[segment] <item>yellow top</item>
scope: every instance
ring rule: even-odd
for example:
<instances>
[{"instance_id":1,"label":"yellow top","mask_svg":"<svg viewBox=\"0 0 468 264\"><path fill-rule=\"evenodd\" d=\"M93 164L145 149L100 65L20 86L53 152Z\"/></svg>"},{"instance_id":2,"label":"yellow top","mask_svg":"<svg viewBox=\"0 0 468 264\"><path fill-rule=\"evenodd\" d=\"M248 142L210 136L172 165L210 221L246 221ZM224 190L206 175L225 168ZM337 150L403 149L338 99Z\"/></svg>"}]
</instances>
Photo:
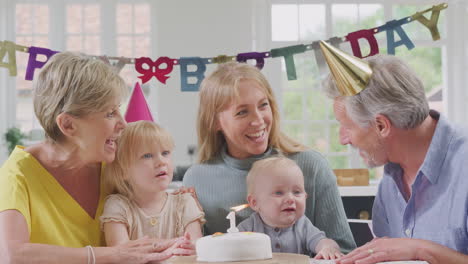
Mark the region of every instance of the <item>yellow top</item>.
<instances>
[{"instance_id":1,"label":"yellow top","mask_svg":"<svg viewBox=\"0 0 468 264\"><path fill-rule=\"evenodd\" d=\"M100 196L98 208L94 220L90 216L39 162L29 153L23 150L23 147L17 146L7 160L0 169L0 212L11 209L19 211L25 217L29 230L31 243L49 244L70 247L83 247L87 245L98 246L104 245L104 238L99 225L99 218L102 213L105 199L102 183L100 189ZM101 180L103 171L102 165L101 174Z\"/></svg>"}]
</instances>

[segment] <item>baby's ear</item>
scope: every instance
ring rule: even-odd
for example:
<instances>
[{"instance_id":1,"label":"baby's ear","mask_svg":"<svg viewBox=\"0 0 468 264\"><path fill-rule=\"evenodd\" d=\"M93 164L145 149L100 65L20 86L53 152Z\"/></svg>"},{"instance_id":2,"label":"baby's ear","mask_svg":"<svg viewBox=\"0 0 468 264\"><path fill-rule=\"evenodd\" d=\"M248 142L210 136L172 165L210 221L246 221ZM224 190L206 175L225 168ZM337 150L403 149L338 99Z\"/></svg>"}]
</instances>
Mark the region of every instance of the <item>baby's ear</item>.
<instances>
[{"instance_id":1,"label":"baby's ear","mask_svg":"<svg viewBox=\"0 0 468 264\"><path fill-rule=\"evenodd\" d=\"M249 205L252 210L257 211L258 207L257 206L257 202L254 196L255 195L249 194L247 197L248 203Z\"/></svg>"}]
</instances>

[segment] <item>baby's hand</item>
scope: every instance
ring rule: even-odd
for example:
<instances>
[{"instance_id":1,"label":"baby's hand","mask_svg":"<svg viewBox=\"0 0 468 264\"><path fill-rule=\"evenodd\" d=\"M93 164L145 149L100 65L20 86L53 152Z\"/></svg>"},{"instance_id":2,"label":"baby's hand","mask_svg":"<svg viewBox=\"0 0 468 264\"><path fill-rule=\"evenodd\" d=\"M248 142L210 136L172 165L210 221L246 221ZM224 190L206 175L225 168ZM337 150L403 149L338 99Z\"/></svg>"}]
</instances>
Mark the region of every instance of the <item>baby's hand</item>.
<instances>
[{"instance_id":1,"label":"baby's hand","mask_svg":"<svg viewBox=\"0 0 468 264\"><path fill-rule=\"evenodd\" d=\"M336 259L342 256L343 256L337 243L333 240L325 238L325 239L320 240L316 247L316 249L317 255L316 253L315 259L323 259L327 260Z\"/></svg>"},{"instance_id":2,"label":"baby's hand","mask_svg":"<svg viewBox=\"0 0 468 264\"><path fill-rule=\"evenodd\" d=\"M345 254L342 254L338 248L334 247L324 247L319 251L315 257L315 259L322 259L329 260L336 259L344 255Z\"/></svg>"}]
</instances>

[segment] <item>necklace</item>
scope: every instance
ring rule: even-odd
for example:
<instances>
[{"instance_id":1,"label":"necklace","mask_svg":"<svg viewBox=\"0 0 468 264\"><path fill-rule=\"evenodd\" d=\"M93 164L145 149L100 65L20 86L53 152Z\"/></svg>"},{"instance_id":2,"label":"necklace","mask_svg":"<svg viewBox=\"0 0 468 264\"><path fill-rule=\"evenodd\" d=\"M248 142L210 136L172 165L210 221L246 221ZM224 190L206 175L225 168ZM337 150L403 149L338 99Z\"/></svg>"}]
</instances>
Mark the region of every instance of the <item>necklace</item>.
<instances>
[{"instance_id":1,"label":"necklace","mask_svg":"<svg viewBox=\"0 0 468 264\"><path fill-rule=\"evenodd\" d=\"M150 225L154 227L154 226L158 224L158 217L154 216L153 216L150 214L144 209L140 207L143 212L149 217L149 221ZM161 211L164 207L168 197L167 192L166 195L164 197L163 205L161 209L158 210Z\"/></svg>"}]
</instances>

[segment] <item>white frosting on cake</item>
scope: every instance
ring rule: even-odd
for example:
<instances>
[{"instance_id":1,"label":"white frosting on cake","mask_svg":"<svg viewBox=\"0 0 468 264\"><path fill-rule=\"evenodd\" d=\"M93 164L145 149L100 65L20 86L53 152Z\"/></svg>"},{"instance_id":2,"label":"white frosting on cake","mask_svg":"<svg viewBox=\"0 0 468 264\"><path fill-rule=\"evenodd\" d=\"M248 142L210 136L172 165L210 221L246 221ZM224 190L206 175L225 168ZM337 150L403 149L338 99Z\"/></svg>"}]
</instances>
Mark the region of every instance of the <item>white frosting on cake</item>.
<instances>
[{"instance_id":1,"label":"white frosting on cake","mask_svg":"<svg viewBox=\"0 0 468 264\"><path fill-rule=\"evenodd\" d=\"M272 253L271 244L269 236L261 233L247 232L235 232L237 233L217 234L203 237L197 240L196 245L197 261L214 262L241 261L253 260L272 259Z\"/></svg>"}]
</instances>

